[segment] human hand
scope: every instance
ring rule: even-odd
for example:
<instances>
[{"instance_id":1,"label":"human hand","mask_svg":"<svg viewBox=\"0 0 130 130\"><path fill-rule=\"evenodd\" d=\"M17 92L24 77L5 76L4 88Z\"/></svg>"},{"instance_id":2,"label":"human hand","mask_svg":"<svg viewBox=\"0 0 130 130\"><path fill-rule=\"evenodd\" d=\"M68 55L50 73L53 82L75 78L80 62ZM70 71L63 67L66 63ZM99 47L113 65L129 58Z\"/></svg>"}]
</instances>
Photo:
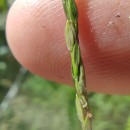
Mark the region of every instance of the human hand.
<instances>
[{"instance_id":1,"label":"human hand","mask_svg":"<svg viewBox=\"0 0 130 130\"><path fill-rule=\"evenodd\" d=\"M77 0L77 4L79 12L79 34L80 44L83 61L85 67L86 73L86 80L89 91L118 94L130 94L130 1L117 0L113 1L107 0L97 0L99 1L91 0ZM8 14L6 30L7 35L7 39L12 52L18 61L26 68L32 72L45 78L54 81L61 83L64 83L69 85L73 85L71 76L70 57L69 53L66 47L65 40L64 32L65 24L65 20L66 20L62 6L62 0L16 0L13 5Z\"/></svg>"}]
</instances>

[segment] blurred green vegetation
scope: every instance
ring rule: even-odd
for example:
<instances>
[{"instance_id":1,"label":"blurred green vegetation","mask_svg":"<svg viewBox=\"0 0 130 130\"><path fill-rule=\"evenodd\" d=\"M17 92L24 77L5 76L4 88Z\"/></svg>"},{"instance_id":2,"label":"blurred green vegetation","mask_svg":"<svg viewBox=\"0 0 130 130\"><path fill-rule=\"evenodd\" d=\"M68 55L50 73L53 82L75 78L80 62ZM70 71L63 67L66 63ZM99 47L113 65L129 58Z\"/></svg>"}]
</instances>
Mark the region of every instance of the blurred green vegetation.
<instances>
[{"instance_id":1,"label":"blurred green vegetation","mask_svg":"<svg viewBox=\"0 0 130 130\"><path fill-rule=\"evenodd\" d=\"M2 117L0 113L0 130L81 130L80 124L77 118L74 101L75 99L75 92L73 88L67 86L54 83L43 79L37 76L28 73L27 75L23 75L24 79L20 85L21 87L17 96L13 100L9 106L4 112L0 110L3 115ZM94 130L130 130L130 96L121 96L100 94L90 93L90 102L92 110L93 116L93 126ZM6 42L5 31L6 16L12 0L0 0L0 101L3 102L4 97L5 97L13 83L16 82L17 84L17 76L19 73L20 66L14 58L11 53Z\"/></svg>"}]
</instances>

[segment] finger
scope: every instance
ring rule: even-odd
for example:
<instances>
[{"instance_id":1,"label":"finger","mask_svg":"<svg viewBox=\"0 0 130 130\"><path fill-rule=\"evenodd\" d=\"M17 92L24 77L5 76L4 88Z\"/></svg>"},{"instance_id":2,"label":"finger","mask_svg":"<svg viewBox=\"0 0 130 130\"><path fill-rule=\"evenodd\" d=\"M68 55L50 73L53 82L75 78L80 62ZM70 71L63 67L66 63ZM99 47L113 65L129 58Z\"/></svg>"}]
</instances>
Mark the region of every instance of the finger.
<instances>
[{"instance_id":1,"label":"finger","mask_svg":"<svg viewBox=\"0 0 130 130\"><path fill-rule=\"evenodd\" d=\"M128 1L117 0L117 1L102 0L96 1L77 0L77 3L79 11L79 31L80 43L83 61L85 66L87 86L90 91L110 93L125 93L129 94L130 90L130 79L129 81L130 73L130 33L129 35L130 29L129 22L130 2ZM7 21L7 37L9 45L14 55L19 62L28 69L32 72L37 74L50 80L58 82L72 85L71 72L70 61L70 57L68 51L66 47L64 35L65 17L62 6L61 0L54 0L56 1L48 0L40 1L34 0L17 0L12 7L9 13Z\"/></svg>"}]
</instances>

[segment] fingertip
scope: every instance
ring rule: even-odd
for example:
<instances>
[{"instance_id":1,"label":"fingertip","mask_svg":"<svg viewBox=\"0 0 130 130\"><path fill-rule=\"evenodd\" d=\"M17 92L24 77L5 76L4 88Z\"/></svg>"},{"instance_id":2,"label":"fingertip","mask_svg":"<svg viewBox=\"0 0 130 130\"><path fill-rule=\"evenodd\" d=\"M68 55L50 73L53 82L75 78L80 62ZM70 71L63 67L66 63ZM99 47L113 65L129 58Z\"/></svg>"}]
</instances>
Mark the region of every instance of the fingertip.
<instances>
[{"instance_id":1,"label":"fingertip","mask_svg":"<svg viewBox=\"0 0 130 130\"><path fill-rule=\"evenodd\" d=\"M129 63L130 59L129 33L130 29L129 26L128 13L130 2L128 1L123 3L119 1L100 0L98 1L91 0L91 1L82 0L77 0L77 2L79 13L79 34L81 51L84 64L86 72L86 77L88 89L92 91L110 93L128 93L130 89L129 85L130 69ZM70 56L65 43L64 29L65 23L65 17L63 9L61 0L21 0L16 0L9 12L6 29L7 36L8 42L12 52L16 58L21 64L32 72L37 74L50 80L56 81L61 83L72 84L71 71L70 60ZM113 13L116 9L121 13L121 17L115 17L113 20ZM115 23L108 27L109 23L114 20Z\"/></svg>"},{"instance_id":2,"label":"fingertip","mask_svg":"<svg viewBox=\"0 0 130 130\"><path fill-rule=\"evenodd\" d=\"M46 0L45 1L39 0L41 1L34 0L33 2L30 0L17 0L13 5L10 10L8 15L6 27L7 41L8 39L9 46L13 54L20 63L26 68L32 72L37 74L50 80L56 81L58 82L67 83L71 84L72 83L70 71L70 64L69 55L68 51L66 47L64 35L65 17L63 10L61 1L57 0L56 1Z\"/></svg>"}]
</instances>

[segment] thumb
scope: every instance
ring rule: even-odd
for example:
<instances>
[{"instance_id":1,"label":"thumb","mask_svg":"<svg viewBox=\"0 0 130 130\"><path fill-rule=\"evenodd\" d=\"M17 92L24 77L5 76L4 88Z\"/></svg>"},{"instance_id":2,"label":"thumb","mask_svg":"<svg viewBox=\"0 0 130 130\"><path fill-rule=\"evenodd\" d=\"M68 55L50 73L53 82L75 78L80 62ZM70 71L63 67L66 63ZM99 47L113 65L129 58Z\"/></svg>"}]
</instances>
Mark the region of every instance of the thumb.
<instances>
[{"instance_id":1,"label":"thumb","mask_svg":"<svg viewBox=\"0 0 130 130\"><path fill-rule=\"evenodd\" d=\"M129 21L130 3L129 1L122 2L121 0L116 1L104 0L97 0L99 1L92 0L88 1L84 0L77 0L77 4L79 12L79 34L81 51L84 65L85 65L86 75L86 80L89 90L92 91L107 93L112 93L129 94L130 90L130 79L129 81L130 73L130 33ZM64 35L65 17L63 9L61 0L38 0L17 0L13 5L8 14L6 30L7 34L7 39L12 52L18 61L25 67L32 72L48 79L54 81L67 84L72 85L70 61L70 57L68 51L66 47Z\"/></svg>"}]
</instances>

